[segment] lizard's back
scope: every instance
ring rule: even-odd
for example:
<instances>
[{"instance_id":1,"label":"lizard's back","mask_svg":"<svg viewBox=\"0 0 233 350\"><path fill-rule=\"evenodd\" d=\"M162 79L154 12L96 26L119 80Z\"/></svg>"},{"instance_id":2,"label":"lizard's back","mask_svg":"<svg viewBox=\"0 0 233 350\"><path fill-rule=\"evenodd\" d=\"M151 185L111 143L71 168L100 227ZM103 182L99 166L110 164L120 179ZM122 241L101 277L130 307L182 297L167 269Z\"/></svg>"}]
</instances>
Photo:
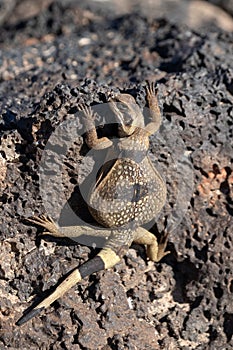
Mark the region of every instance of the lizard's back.
<instances>
[{"instance_id":1,"label":"lizard's back","mask_svg":"<svg viewBox=\"0 0 233 350\"><path fill-rule=\"evenodd\" d=\"M146 223L155 218L165 204L166 196L166 187L163 180L149 158L146 155L139 163L132 159L128 158L119 158L111 165L109 170L104 175L104 171L100 173L99 177L91 191L89 198L89 210L98 223L106 227L118 227L133 222L138 226Z\"/></svg>"}]
</instances>

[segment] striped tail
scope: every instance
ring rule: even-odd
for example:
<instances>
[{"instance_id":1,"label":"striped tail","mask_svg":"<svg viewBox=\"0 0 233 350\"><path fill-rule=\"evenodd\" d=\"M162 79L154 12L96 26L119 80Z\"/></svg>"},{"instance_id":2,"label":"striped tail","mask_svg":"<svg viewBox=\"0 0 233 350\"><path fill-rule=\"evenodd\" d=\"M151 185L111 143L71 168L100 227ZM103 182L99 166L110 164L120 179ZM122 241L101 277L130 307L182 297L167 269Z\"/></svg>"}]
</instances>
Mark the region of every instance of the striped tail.
<instances>
[{"instance_id":1,"label":"striped tail","mask_svg":"<svg viewBox=\"0 0 233 350\"><path fill-rule=\"evenodd\" d=\"M90 275L95 272L106 269L110 268L120 261L120 257L110 248L103 248L94 258L81 265L73 270L67 277L64 281L60 283L52 293L30 311L25 313L16 323L16 325L20 326L39 314L43 310L48 307L55 301L59 298L67 291L77 283L81 281L84 278Z\"/></svg>"}]
</instances>

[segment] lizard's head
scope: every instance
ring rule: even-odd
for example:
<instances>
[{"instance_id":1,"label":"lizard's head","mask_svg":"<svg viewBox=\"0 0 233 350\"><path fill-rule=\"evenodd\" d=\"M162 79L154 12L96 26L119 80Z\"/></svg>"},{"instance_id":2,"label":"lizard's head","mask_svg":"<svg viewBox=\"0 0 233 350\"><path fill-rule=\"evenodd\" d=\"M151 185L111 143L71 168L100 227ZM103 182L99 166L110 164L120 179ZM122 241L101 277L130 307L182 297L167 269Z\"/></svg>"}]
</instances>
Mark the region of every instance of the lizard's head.
<instances>
[{"instance_id":1,"label":"lizard's head","mask_svg":"<svg viewBox=\"0 0 233 350\"><path fill-rule=\"evenodd\" d=\"M119 124L119 136L129 136L134 132L137 127L144 128L144 119L141 111L135 100L132 95L126 94L120 94L110 99L110 107L114 113L117 120Z\"/></svg>"}]
</instances>

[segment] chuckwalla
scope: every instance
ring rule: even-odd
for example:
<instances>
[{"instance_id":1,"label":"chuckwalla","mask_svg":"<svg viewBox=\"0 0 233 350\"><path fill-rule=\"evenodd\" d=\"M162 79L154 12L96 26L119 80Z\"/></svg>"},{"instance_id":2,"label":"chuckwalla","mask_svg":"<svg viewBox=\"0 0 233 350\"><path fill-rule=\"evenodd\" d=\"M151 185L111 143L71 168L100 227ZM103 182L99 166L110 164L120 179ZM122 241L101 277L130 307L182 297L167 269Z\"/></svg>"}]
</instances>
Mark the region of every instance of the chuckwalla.
<instances>
[{"instance_id":1,"label":"chuckwalla","mask_svg":"<svg viewBox=\"0 0 233 350\"><path fill-rule=\"evenodd\" d=\"M116 146L112 141L106 137L98 138L94 122L95 115L91 109L83 105L80 106L85 118L87 129L86 142L89 147L98 150L109 148L110 154L117 154L116 158L111 156L102 167L88 197L88 206L91 214L97 222L107 229L103 231L83 226L72 226L60 228L51 219L44 216L31 218L29 221L44 227L47 231L46 233L57 237L62 236L74 237L84 233L103 236L107 238L104 246L95 257L74 269L67 277L51 294L18 320L17 324L21 325L42 311L83 278L97 271L110 268L118 263L133 242L147 245L147 255L151 261L157 261L170 252L165 252L167 236L163 237L162 241L158 243L156 238L153 234L142 227L142 225L152 220L161 210L165 203L166 197L166 186L161 176L155 168L147 154L149 146L149 136L157 131L161 122L161 118L157 98L157 91L153 83L147 81L146 88L146 96L150 112L149 120L146 126L144 115L133 97L128 94L119 94L110 100L110 107L117 119L119 140Z\"/></svg>"}]
</instances>

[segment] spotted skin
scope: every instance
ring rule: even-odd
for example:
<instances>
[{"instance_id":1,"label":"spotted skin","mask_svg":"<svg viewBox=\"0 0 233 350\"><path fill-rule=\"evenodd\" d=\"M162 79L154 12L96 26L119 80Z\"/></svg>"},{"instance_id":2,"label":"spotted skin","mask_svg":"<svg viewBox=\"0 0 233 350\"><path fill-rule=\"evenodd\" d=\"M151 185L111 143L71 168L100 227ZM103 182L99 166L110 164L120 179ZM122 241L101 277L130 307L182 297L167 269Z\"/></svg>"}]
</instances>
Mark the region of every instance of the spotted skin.
<instances>
[{"instance_id":1,"label":"spotted skin","mask_svg":"<svg viewBox=\"0 0 233 350\"><path fill-rule=\"evenodd\" d=\"M143 114L133 97L127 94L120 94L111 99L110 106L116 117L118 124L119 141L117 145L113 145L112 141L106 137L98 138L94 123L95 116L91 109L83 105L79 106L84 115L87 127L86 142L89 147L98 150L105 149L109 150L105 163L100 170L97 178L90 191L88 199L88 205L90 213L97 222L107 229L102 232L94 230L90 232L90 228L73 226L63 228L59 228L51 219L44 216L40 217L34 217L28 221L46 228L48 234L59 237L64 235L70 237L78 237L83 231L106 237L106 242L102 250L92 259L74 269L63 282L59 284L51 294L19 319L16 324L21 325L28 321L50 305L61 296L70 288L87 276L101 270L110 268L120 261L129 248L132 242L147 245L147 256L153 261L157 261L170 252L165 252L167 241L167 235L158 243L156 237L141 226L155 218L165 204L166 198L166 186L161 176L155 168L147 154L149 146L149 136L158 130L161 120L157 99L157 94L154 84L147 82L146 89L146 96L150 111L150 118L149 123L145 125ZM113 162L111 154L118 155Z\"/></svg>"},{"instance_id":2,"label":"spotted skin","mask_svg":"<svg viewBox=\"0 0 233 350\"><path fill-rule=\"evenodd\" d=\"M137 221L137 224L141 225L150 221L159 213L165 202L166 198L166 188L162 179L151 163L149 158L145 157L139 164L130 159L118 159L107 176L96 186L93 189L89 201L89 210L96 221L105 227L121 227L133 221Z\"/></svg>"}]
</instances>

